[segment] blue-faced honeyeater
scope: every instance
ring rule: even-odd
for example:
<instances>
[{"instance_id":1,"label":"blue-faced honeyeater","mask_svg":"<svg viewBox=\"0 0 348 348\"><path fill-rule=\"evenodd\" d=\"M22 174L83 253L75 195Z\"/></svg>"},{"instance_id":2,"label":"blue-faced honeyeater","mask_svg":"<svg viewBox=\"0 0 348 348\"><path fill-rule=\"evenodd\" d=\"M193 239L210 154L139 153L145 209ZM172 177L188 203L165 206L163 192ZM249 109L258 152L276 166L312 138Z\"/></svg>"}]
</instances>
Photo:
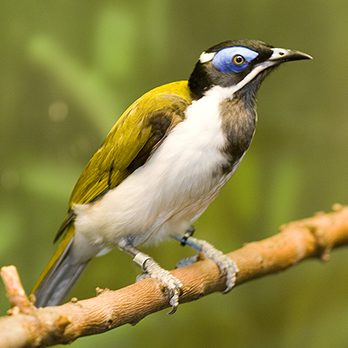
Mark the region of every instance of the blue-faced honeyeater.
<instances>
[{"instance_id":1,"label":"blue-faced honeyeater","mask_svg":"<svg viewBox=\"0 0 348 348\"><path fill-rule=\"evenodd\" d=\"M136 249L143 243L151 243L171 237L200 251L215 262L226 279L226 292L232 288L238 270L237 265L209 243L193 238L193 224L206 209L236 169L252 141L256 124L255 95L265 77L276 67L285 62L312 58L302 52L278 48L257 40L229 40L213 46L201 54L188 81L184 80L163 85L148 92L134 102L117 121L100 147L91 158L77 182L70 197L68 212L55 238L60 240L59 246L33 289L37 306L55 305L61 302L90 260L95 256L101 255L116 247L132 255L135 262L142 267L144 274L159 280L167 290L169 301L174 311L178 304L182 285L180 281L158 265L152 258Z\"/></svg>"}]
</instances>

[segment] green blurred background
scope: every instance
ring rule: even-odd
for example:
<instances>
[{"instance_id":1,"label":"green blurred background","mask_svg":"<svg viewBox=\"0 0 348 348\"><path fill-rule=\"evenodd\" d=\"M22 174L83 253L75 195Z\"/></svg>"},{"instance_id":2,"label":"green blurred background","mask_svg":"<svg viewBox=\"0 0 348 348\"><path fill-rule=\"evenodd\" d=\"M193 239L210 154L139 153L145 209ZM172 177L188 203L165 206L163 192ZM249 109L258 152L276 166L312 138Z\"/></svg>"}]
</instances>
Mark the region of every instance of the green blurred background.
<instances>
[{"instance_id":1,"label":"green blurred background","mask_svg":"<svg viewBox=\"0 0 348 348\"><path fill-rule=\"evenodd\" d=\"M259 125L252 147L236 174L197 224L197 236L208 240L225 251L240 247L243 243L264 238L275 233L280 224L310 215L317 210L328 210L334 202L346 203L348 197L347 134L348 130L347 59L348 4L345 0L243 1L173 1L166 0L120 1L8 1L0 1L0 141L0 228L0 265L16 264L28 291L53 251L52 239L64 216L69 195L80 172L121 112L142 93L158 85L188 77L201 51L222 40L233 38L257 38L279 46L302 50L313 55L316 60L285 65L265 81L258 96ZM73 343L74 347L203 347L348 347L348 252L343 249L334 252L329 263L325 265L316 260L306 262L284 273L254 281L235 289L228 295L214 294L194 303L182 305L174 316L167 316L165 311L150 316L134 327L126 326L98 336L83 338ZM116 289L133 282L138 270L127 256L115 251L90 263L71 295L80 298L92 296L96 286ZM190 253L172 241L147 250L165 267L172 268L177 260ZM1 314L5 313L8 304L2 289L0 296Z\"/></svg>"}]
</instances>

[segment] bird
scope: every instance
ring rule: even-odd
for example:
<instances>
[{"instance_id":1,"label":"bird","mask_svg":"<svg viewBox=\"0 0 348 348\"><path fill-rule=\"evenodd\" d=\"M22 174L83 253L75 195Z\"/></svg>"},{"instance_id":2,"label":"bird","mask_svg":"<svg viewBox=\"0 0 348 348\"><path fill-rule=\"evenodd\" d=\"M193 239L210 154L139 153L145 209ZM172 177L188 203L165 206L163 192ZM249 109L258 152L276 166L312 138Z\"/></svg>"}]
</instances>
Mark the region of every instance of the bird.
<instances>
[{"instance_id":1,"label":"bird","mask_svg":"<svg viewBox=\"0 0 348 348\"><path fill-rule=\"evenodd\" d=\"M228 40L215 45L201 53L188 80L172 82L150 90L130 105L116 122L97 151L93 155L82 172L72 192L66 217L58 231L54 241L60 240L58 247L32 290L38 307L53 306L61 303L92 257L103 255L115 247L131 255L135 263L141 267L144 277L155 278L165 288L173 314L178 306L183 286L180 280L164 269L150 256L140 251L139 245L152 244L171 238L200 252L215 262L226 281L225 293L232 289L238 274L238 265L210 243L193 237L195 222L214 200L222 187L234 173L248 149L254 136L257 118L256 109L256 94L263 80L277 67L286 62L313 58L309 55L299 51L275 47L259 40L244 39L240 40Z\"/></svg>"}]
</instances>

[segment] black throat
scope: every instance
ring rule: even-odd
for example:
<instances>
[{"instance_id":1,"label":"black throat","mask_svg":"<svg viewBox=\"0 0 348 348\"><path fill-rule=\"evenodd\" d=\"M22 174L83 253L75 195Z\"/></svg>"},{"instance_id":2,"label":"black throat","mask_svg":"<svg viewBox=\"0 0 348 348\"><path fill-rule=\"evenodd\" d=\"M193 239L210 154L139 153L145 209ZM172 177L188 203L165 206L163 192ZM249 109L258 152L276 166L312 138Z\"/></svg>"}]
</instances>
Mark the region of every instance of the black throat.
<instances>
[{"instance_id":1,"label":"black throat","mask_svg":"<svg viewBox=\"0 0 348 348\"><path fill-rule=\"evenodd\" d=\"M241 92L237 92L232 99L227 99L221 102L220 107L220 113L222 122L222 126L226 139L226 144L222 149L223 154L226 156L227 160L225 164L221 167L222 174L227 174L233 170L249 147L255 131L256 123L256 119L255 98L248 94Z\"/></svg>"}]
</instances>

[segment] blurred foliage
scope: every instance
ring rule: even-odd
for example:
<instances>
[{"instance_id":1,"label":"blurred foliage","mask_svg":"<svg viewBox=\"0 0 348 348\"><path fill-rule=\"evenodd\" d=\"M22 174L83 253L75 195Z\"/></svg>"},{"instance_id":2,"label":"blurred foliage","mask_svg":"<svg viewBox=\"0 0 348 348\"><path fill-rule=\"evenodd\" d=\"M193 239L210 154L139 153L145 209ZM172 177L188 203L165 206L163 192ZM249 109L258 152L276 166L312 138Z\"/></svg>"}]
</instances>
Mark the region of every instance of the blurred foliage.
<instances>
[{"instance_id":1,"label":"blurred foliage","mask_svg":"<svg viewBox=\"0 0 348 348\"><path fill-rule=\"evenodd\" d=\"M347 137L348 128L347 63L348 48L346 44L348 4L342 0L246 1L217 0L213 2L155 0L131 1L5 0L0 3L1 72L0 93L0 191L0 263L17 265L26 287L30 288L53 251L52 239L64 215L69 194L82 168L124 108L147 90L166 82L187 78L199 53L214 43L231 38L258 38L276 45L303 50L315 56L314 62L292 63L281 68L266 81L259 94L259 125L252 147L237 173L197 224L197 235L227 251L276 232L280 224L309 215L318 210L328 210L333 202L347 203L348 194ZM252 282L236 289L228 297L217 294L180 307L176 315L169 317L163 312L150 316L135 327L126 326L102 335L80 339L72 347L164 347L344 347L348 346L347 250L333 252L331 261L324 266L315 259L279 275ZM138 271L128 256L116 251L92 262L71 294L80 298L93 295L95 286L117 288L133 282ZM164 266L170 268L189 251L169 242L148 250ZM5 312L8 304L2 291L0 298L1 313Z\"/></svg>"}]
</instances>

